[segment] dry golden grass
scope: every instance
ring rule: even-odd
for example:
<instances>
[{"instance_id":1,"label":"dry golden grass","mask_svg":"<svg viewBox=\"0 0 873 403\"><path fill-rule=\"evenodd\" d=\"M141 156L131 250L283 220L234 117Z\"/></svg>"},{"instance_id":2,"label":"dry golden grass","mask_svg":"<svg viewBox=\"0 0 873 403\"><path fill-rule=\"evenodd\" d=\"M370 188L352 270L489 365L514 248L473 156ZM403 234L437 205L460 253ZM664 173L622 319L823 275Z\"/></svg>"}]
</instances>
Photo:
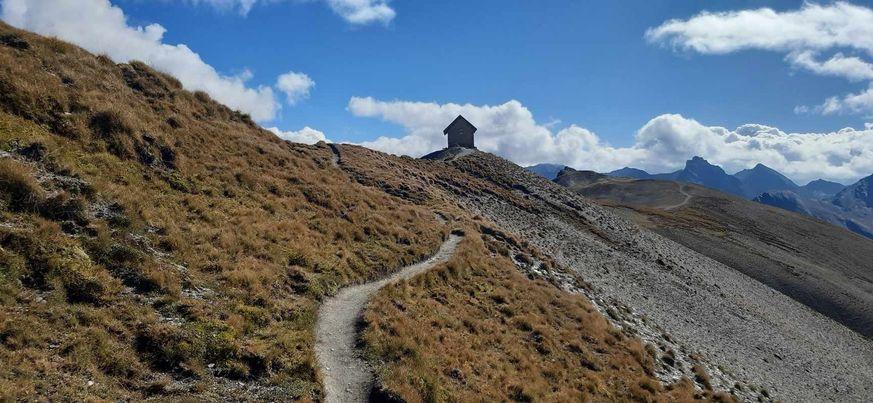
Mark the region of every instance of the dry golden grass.
<instances>
[{"instance_id":1,"label":"dry golden grass","mask_svg":"<svg viewBox=\"0 0 873 403\"><path fill-rule=\"evenodd\" d=\"M138 63L118 65L57 40L47 39L0 25L0 34L12 35L29 45L24 49L0 45L0 149L13 155L0 159L0 184L4 197L0 214L0 360L10 370L0 373L0 394L12 398L140 398L150 396L241 396L269 398L319 398L320 388L312 350L314 317L319 298L347 284L372 278L419 259L436 249L446 229L435 218L432 210L357 184L330 162L330 148L288 144L254 125L246 116L213 102L206 94L185 92L176 80ZM242 395L237 379L260 394Z\"/></svg>"},{"instance_id":2,"label":"dry golden grass","mask_svg":"<svg viewBox=\"0 0 873 403\"><path fill-rule=\"evenodd\" d=\"M10 154L0 158L0 360L0 399L36 400L131 399L318 399L322 396L313 354L313 329L318 301L345 285L374 278L429 255L453 225L464 225L469 235L456 259L441 269L389 289L378 297L366 317L371 326L365 334L373 360L385 362L380 375L388 390L412 400L630 399L647 400L688 399L690 383L665 388L651 377L651 360L640 342L617 332L581 298L521 275L494 242L483 239L448 189L500 197L524 207L526 200L445 165L394 157L355 147L344 147L343 168L333 166L330 147L288 144L256 126L248 117L214 102L206 94L183 91L178 81L137 62L119 65L65 43L19 31L0 23L0 35L10 39L0 45L0 150ZM456 222L447 225L436 218L436 211Z\"/></svg>"},{"instance_id":3,"label":"dry golden grass","mask_svg":"<svg viewBox=\"0 0 873 403\"><path fill-rule=\"evenodd\" d=\"M638 339L628 337L608 323L584 297L566 293L541 280L532 280L521 274L509 257L501 254L507 248L499 241L468 228L468 236L460 246L456 258L439 268L408 282L388 287L372 301L365 315L367 326L363 338L373 361L379 363L379 376L386 393L410 402L431 401L671 401L695 400L694 386L688 380L666 387L653 377L654 361Z\"/></svg>"}]
</instances>

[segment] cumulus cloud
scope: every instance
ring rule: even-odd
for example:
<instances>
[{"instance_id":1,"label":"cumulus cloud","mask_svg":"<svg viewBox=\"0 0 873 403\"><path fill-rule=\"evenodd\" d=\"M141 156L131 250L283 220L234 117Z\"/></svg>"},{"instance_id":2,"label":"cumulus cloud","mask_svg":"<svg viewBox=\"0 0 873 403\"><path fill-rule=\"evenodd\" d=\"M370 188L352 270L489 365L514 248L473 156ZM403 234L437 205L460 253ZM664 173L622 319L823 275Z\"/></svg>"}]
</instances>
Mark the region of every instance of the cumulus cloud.
<instances>
[{"instance_id":1,"label":"cumulus cloud","mask_svg":"<svg viewBox=\"0 0 873 403\"><path fill-rule=\"evenodd\" d=\"M847 112L861 114L869 114L873 113L873 84L872 82L866 90L860 92L846 95L842 97L832 97L828 99L822 104L812 109L826 115Z\"/></svg>"},{"instance_id":2,"label":"cumulus cloud","mask_svg":"<svg viewBox=\"0 0 873 403\"><path fill-rule=\"evenodd\" d=\"M590 131L577 126L570 126L554 134L549 128L536 122L531 112L518 101L512 100L501 105L485 106L415 102L396 101L390 102L379 101L372 98L351 98L348 107L349 111L357 117L376 117L403 126L408 133L402 138L381 137L362 144L367 147L392 153L418 156L444 147L446 141L442 131L447 124L461 114L480 129L476 132L476 145L481 149L507 157L521 164L530 164L547 161L571 162L575 165L597 164L596 159L611 160L616 164L630 161L629 156L611 152L612 148L606 144L601 144L600 139Z\"/></svg>"},{"instance_id":3,"label":"cumulus cloud","mask_svg":"<svg viewBox=\"0 0 873 403\"><path fill-rule=\"evenodd\" d=\"M823 50L840 47L859 49L873 55L873 10L845 2L838 2L828 5L806 3L797 11L777 12L769 8L714 13L704 12L687 20L672 19L657 27L647 30L646 37L650 41L707 54L724 54L746 49L762 49L778 51L789 51L799 49Z\"/></svg>"},{"instance_id":4,"label":"cumulus cloud","mask_svg":"<svg viewBox=\"0 0 873 403\"><path fill-rule=\"evenodd\" d=\"M731 172L751 167L760 162L780 171L800 182L821 178L849 182L873 173L873 128L868 127L864 130L845 129L830 133L786 133L774 127L755 124L744 125L732 130L722 127L705 125L680 115L668 114L655 117L639 129L631 146L623 147L612 146L591 131L574 124L557 130L536 121L532 113L518 101L513 100L500 105L442 104L422 102L388 101L357 97L350 100L348 108L354 116L376 118L402 126L405 132L401 137L384 136L361 144L367 147L395 154L417 156L445 147L446 140L441 130L458 115L462 114L480 129L475 135L478 149L500 155L522 165L528 165L545 162L565 164L580 169L589 169L604 172L627 166L645 169L651 172L667 172L681 168L691 156L701 156Z\"/></svg>"},{"instance_id":5,"label":"cumulus cloud","mask_svg":"<svg viewBox=\"0 0 873 403\"><path fill-rule=\"evenodd\" d=\"M4 0L2 4L2 19L11 25L46 35L54 36L78 45L94 53L105 54L117 62L140 60L159 70L177 77L187 89L204 91L219 102L249 114L257 121L268 121L275 117L280 107L270 86L249 87L245 83L252 75L247 71L237 76L222 75L184 44L172 45L163 43L165 28L158 24L144 26L130 26L123 11L106 0Z\"/></svg>"},{"instance_id":6,"label":"cumulus cloud","mask_svg":"<svg viewBox=\"0 0 873 403\"><path fill-rule=\"evenodd\" d=\"M275 134L281 139L294 142L308 144L314 144L320 141L329 141L323 132L311 128L307 126L298 131L283 131L275 127L267 128L267 129Z\"/></svg>"},{"instance_id":7,"label":"cumulus cloud","mask_svg":"<svg viewBox=\"0 0 873 403\"><path fill-rule=\"evenodd\" d=\"M326 0L331 9L351 24L362 24L379 23L386 24L393 20L397 13L388 5L388 0Z\"/></svg>"},{"instance_id":8,"label":"cumulus cloud","mask_svg":"<svg viewBox=\"0 0 873 403\"><path fill-rule=\"evenodd\" d=\"M805 69L815 74L842 77L855 81L873 81L873 63L859 55L873 56L873 9L842 1L824 5L805 3L798 10L779 12L769 8L712 13L703 12L686 20L674 19L648 30L645 35L647 41L703 54L725 54L750 49L758 49L787 53L786 59L793 67ZM821 113L870 113L873 109L873 89L861 93L831 98L817 107L795 107L796 112L815 111ZM819 60L820 53L848 50L860 54L847 56L840 52L836 52L824 61Z\"/></svg>"},{"instance_id":9,"label":"cumulus cloud","mask_svg":"<svg viewBox=\"0 0 873 403\"><path fill-rule=\"evenodd\" d=\"M873 80L873 64L869 63L858 57L850 56L852 57L845 56L841 53L837 53L829 59L825 61L816 60L816 54L810 50L790 53L786 58L793 66L805 69L820 75L827 75L847 78L852 81Z\"/></svg>"},{"instance_id":10,"label":"cumulus cloud","mask_svg":"<svg viewBox=\"0 0 873 403\"><path fill-rule=\"evenodd\" d=\"M315 86L315 82L307 75L303 73L291 72L278 76L276 87L285 94L288 104L294 105L299 101L303 99L308 98L311 88Z\"/></svg>"},{"instance_id":11,"label":"cumulus cloud","mask_svg":"<svg viewBox=\"0 0 873 403\"><path fill-rule=\"evenodd\" d=\"M329 7L338 15L351 24L363 25L375 23L387 24L395 18L396 14L395 10L389 6L389 0L324 0ZM256 3L275 3L283 0L187 0L191 3L196 4L207 4L221 10L236 9L242 15L247 15Z\"/></svg>"}]
</instances>

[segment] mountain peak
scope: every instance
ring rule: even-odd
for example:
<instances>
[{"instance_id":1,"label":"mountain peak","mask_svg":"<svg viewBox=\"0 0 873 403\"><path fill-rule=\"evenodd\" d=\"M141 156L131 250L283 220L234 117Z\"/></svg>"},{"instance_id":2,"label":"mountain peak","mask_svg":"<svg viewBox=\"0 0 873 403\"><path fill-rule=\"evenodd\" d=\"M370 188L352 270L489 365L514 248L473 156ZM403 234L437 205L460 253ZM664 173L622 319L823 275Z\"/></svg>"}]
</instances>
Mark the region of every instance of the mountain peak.
<instances>
[{"instance_id":1,"label":"mountain peak","mask_svg":"<svg viewBox=\"0 0 873 403\"><path fill-rule=\"evenodd\" d=\"M693 156L692 158L686 161L686 165L691 164L702 164L709 165L713 166L707 160L699 156Z\"/></svg>"},{"instance_id":2,"label":"mountain peak","mask_svg":"<svg viewBox=\"0 0 873 403\"><path fill-rule=\"evenodd\" d=\"M686 162L685 168L675 174L674 180L698 184L732 194L742 196L744 195L741 182L736 178L727 174L721 167L711 164L703 158L698 156L695 156Z\"/></svg>"},{"instance_id":3,"label":"mountain peak","mask_svg":"<svg viewBox=\"0 0 873 403\"><path fill-rule=\"evenodd\" d=\"M873 208L873 174L845 188L836 195L832 203L845 209L855 209L859 207Z\"/></svg>"},{"instance_id":4,"label":"mountain peak","mask_svg":"<svg viewBox=\"0 0 873 403\"><path fill-rule=\"evenodd\" d=\"M747 197L754 198L766 192L783 191L789 191L796 192L799 188L797 184L779 172L761 163L757 163L753 168L743 170L737 173L733 176L742 182Z\"/></svg>"}]
</instances>

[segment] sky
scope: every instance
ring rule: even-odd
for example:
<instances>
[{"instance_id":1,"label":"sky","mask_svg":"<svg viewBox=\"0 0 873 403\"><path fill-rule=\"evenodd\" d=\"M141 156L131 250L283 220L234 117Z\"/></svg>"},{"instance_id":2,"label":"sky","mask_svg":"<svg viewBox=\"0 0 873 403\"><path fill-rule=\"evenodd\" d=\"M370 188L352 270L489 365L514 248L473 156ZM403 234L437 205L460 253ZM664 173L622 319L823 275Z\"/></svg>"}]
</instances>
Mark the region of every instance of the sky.
<instances>
[{"instance_id":1,"label":"sky","mask_svg":"<svg viewBox=\"0 0 873 403\"><path fill-rule=\"evenodd\" d=\"M205 91L221 102L249 114L261 125L288 140L311 143L321 140L356 143L386 152L418 156L445 146L442 129L461 113L479 128L476 146L524 165L547 162L606 172L628 165L659 173L680 168L689 157L699 155L734 172L763 162L803 184L818 177L848 183L873 173L873 2L701 1L444 0L440 1L380 0L0 0L0 18L11 25L63 39L121 62L140 60L179 78L187 89Z\"/></svg>"}]
</instances>

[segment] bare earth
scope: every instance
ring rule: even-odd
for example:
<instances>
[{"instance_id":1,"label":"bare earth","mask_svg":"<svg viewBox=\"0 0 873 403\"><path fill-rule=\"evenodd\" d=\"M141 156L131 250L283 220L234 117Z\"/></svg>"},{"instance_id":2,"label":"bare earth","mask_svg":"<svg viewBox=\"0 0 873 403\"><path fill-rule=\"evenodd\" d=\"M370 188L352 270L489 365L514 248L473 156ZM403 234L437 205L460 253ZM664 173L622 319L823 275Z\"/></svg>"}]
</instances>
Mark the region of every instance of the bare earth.
<instances>
[{"instance_id":1,"label":"bare earth","mask_svg":"<svg viewBox=\"0 0 873 403\"><path fill-rule=\"evenodd\" d=\"M356 323L361 316L364 307L371 296L384 286L405 279L409 279L430 269L448 260L453 254L455 249L462 237L457 235L450 235L448 239L443 243L437 253L426 261L405 267L388 277L375 281L342 289L337 295L325 301L319 310L316 331L316 355L322 375L326 398L326 402L366 402L374 381L374 376L371 368L362 358L355 348L356 335Z\"/></svg>"}]
</instances>

